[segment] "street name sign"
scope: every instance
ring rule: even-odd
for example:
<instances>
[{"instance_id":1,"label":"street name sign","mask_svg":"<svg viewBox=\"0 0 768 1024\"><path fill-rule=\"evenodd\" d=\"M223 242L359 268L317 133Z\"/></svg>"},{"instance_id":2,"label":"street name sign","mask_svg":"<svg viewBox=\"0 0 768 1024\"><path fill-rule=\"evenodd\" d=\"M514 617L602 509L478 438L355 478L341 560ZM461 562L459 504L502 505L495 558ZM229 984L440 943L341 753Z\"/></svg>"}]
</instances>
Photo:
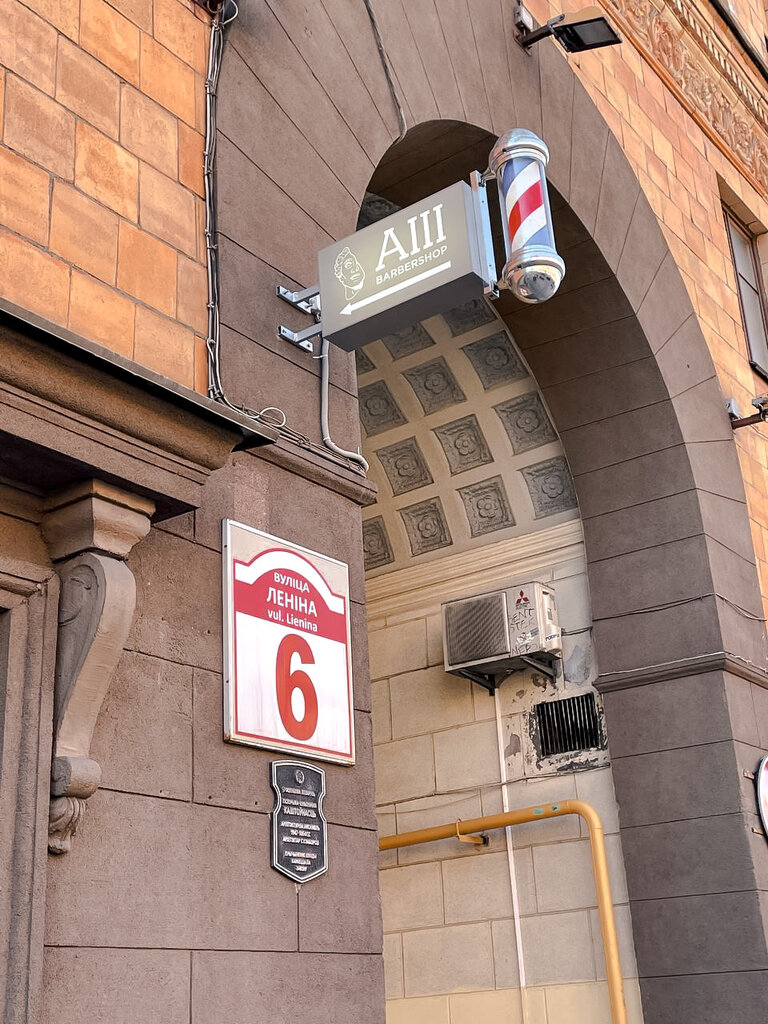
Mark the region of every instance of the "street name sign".
<instances>
[{"instance_id":1,"label":"street name sign","mask_svg":"<svg viewBox=\"0 0 768 1024\"><path fill-rule=\"evenodd\" d=\"M271 816L271 866L296 882L303 883L319 876L328 869L327 842L327 822L323 812L322 804L325 793L325 773L321 768L293 760L271 761L271 784L275 794L275 803Z\"/></svg>"},{"instance_id":2,"label":"street name sign","mask_svg":"<svg viewBox=\"0 0 768 1024\"><path fill-rule=\"evenodd\" d=\"M355 761L350 633L348 568L345 563L226 519L222 529L224 617L224 737L230 742L307 755L318 759L350 764Z\"/></svg>"},{"instance_id":3,"label":"street name sign","mask_svg":"<svg viewBox=\"0 0 768 1024\"><path fill-rule=\"evenodd\" d=\"M432 196L371 225L318 252L318 265L323 337L348 351L480 296L496 282L486 194L483 187L473 188L464 182L458 182Z\"/></svg>"}]
</instances>

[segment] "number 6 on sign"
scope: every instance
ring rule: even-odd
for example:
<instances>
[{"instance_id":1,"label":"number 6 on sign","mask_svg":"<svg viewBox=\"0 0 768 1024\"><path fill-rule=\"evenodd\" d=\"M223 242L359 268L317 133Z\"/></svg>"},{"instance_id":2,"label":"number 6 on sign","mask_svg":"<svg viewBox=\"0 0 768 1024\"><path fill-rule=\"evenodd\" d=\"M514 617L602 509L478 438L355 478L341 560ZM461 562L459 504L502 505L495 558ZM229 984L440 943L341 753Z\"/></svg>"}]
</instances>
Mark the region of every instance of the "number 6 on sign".
<instances>
[{"instance_id":1,"label":"number 6 on sign","mask_svg":"<svg viewBox=\"0 0 768 1024\"><path fill-rule=\"evenodd\" d=\"M283 751L302 752L320 759L354 763L354 739L347 565L238 523L223 521L224 616L225 632L225 740Z\"/></svg>"},{"instance_id":2,"label":"number 6 on sign","mask_svg":"<svg viewBox=\"0 0 768 1024\"><path fill-rule=\"evenodd\" d=\"M308 740L315 731L318 719L318 706L317 695L311 680L305 671L297 670L291 672L291 659L294 654L299 654L302 664L314 664L314 659L309 645L303 637L295 634L287 634L280 643L277 651L276 678L277 701L281 720L288 733L297 740ZM295 716L292 704L292 695L297 689L303 697L304 709L301 721Z\"/></svg>"}]
</instances>

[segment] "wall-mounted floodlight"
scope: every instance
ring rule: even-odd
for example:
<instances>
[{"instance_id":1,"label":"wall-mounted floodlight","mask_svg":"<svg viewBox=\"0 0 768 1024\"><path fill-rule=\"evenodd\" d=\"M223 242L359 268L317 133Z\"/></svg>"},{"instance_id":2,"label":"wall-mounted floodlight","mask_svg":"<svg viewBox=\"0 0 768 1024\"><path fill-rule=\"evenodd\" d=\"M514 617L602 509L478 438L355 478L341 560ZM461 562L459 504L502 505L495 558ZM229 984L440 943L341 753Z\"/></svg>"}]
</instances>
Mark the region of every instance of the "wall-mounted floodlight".
<instances>
[{"instance_id":1,"label":"wall-mounted floodlight","mask_svg":"<svg viewBox=\"0 0 768 1024\"><path fill-rule=\"evenodd\" d=\"M592 6L575 13L559 15L551 19L542 27L531 30L532 19L521 3L516 10L516 22L521 33L519 39L522 46L526 49L545 38L553 35L567 52L574 53L621 43L622 39L598 7Z\"/></svg>"}]
</instances>

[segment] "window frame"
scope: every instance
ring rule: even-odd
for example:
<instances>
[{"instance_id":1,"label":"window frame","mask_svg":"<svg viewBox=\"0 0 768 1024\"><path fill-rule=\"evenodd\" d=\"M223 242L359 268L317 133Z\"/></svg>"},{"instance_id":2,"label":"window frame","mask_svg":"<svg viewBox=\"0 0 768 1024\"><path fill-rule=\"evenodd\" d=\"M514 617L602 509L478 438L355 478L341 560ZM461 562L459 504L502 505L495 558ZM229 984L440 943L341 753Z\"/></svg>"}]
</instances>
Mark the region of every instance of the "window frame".
<instances>
[{"instance_id":1,"label":"window frame","mask_svg":"<svg viewBox=\"0 0 768 1024\"><path fill-rule=\"evenodd\" d=\"M724 203L722 207L739 304L748 353L748 360L752 370L768 382L768 302L761 267L757 243L758 237L730 207ZM746 315L742 280L747 287L753 287L750 282L746 281L739 270L735 254L732 234L734 230L744 238L748 246L756 284L755 289L761 314L762 338L757 340L762 346L762 352L756 352L756 346L750 333L750 324Z\"/></svg>"}]
</instances>

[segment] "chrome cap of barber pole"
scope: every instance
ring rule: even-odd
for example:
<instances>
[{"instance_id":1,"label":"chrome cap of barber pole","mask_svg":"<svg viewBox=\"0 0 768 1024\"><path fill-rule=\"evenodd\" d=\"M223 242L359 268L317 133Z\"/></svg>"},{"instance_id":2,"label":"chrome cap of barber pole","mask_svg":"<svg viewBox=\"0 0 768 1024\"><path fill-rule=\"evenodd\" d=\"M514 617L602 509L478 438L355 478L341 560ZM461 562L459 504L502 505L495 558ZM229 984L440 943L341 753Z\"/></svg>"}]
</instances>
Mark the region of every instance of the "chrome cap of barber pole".
<instances>
[{"instance_id":1,"label":"chrome cap of barber pole","mask_svg":"<svg viewBox=\"0 0 768 1024\"><path fill-rule=\"evenodd\" d=\"M507 261L501 276L513 294L523 302L534 304L545 301L555 294L565 274L565 264L556 251L545 169L549 159L547 145L532 132L525 129L513 129L499 137L489 155L489 166L498 183Z\"/></svg>"}]
</instances>

